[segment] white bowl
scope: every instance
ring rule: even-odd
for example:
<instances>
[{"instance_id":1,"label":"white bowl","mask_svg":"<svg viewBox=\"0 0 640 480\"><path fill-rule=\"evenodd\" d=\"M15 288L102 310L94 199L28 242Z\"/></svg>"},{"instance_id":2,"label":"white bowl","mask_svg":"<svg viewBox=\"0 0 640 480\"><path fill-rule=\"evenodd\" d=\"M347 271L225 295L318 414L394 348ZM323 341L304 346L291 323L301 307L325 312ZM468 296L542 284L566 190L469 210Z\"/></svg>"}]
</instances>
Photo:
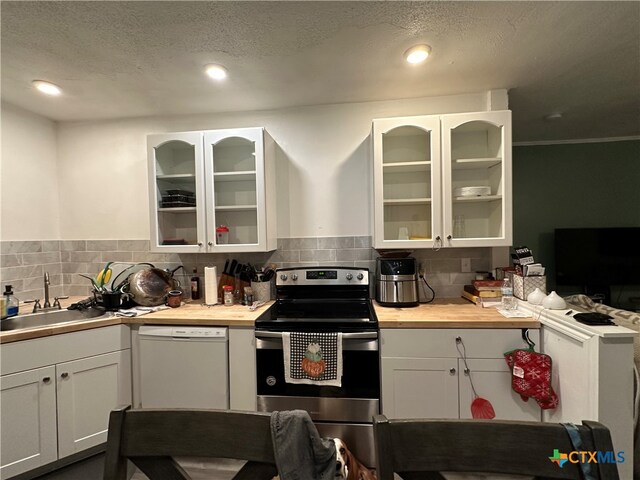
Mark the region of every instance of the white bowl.
<instances>
[{"instance_id":1,"label":"white bowl","mask_svg":"<svg viewBox=\"0 0 640 480\"><path fill-rule=\"evenodd\" d=\"M566 304L565 300L561 297L553 290L549 295L546 296L542 302L542 306L548 309L555 310L566 309Z\"/></svg>"}]
</instances>

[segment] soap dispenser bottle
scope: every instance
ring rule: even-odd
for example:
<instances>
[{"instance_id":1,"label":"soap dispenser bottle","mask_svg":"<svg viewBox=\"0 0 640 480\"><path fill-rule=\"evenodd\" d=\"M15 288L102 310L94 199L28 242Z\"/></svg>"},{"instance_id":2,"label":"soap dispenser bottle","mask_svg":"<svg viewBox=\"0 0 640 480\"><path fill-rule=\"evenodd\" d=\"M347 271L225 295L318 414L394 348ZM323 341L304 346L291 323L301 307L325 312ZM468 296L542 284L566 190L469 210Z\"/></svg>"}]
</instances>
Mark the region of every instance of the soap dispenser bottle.
<instances>
[{"instance_id":1,"label":"soap dispenser bottle","mask_svg":"<svg viewBox=\"0 0 640 480\"><path fill-rule=\"evenodd\" d=\"M15 296L12 290L12 285L6 285L5 288L4 297L6 309L6 317L10 317L18 315L19 305L19 300Z\"/></svg>"}]
</instances>

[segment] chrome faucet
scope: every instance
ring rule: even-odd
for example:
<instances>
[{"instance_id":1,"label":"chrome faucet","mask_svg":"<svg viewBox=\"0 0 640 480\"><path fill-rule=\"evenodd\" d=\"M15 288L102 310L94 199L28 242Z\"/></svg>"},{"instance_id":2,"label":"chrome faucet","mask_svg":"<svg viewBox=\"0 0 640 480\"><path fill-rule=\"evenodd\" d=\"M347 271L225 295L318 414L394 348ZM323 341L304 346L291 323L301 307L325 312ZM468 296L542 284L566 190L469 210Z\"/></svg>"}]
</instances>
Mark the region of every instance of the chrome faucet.
<instances>
[{"instance_id":1,"label":"chrome faucet","mask_svg":"<svg viewBox=\"0 0 640 480\"><path fill-rule=\"evenodd\" d=\"M44 276L44 303L43 308L50 308L51 304L49 298L49 292L50 280L49 273L45 271Z\"/></svg>"}]
</instances>

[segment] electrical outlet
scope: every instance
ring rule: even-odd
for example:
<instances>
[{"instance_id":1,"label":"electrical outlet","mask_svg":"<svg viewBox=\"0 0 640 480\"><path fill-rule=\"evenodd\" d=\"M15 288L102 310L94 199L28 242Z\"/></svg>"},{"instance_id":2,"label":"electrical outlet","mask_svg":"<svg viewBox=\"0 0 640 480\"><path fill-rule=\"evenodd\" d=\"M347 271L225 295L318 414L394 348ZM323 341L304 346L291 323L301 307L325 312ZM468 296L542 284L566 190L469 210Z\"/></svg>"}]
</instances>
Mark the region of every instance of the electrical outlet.
<instances>
[{"instance_id":1,"label":"electrical outlet","mask_svg":"<svg viewBox=\"0 0 640 480\"><path fill-rule=\"evenodd\" d=\"M471 272L471 259L469 258L462 258L461 261L461 272L465 273L470 272Z\"/></svg>"}]
</instances>

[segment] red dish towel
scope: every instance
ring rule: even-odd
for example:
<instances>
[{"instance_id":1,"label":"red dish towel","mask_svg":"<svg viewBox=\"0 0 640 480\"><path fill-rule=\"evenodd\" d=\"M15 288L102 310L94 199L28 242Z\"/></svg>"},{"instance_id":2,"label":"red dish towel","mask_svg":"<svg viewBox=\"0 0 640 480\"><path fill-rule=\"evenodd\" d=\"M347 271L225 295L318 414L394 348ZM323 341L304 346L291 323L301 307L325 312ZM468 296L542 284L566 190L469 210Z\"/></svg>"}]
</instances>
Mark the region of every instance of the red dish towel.
<instances>
[{"instance_id":1,"label":"red dish towel","mask_svg":"<svg viewBox=\"0 0 640 480\"><path fill-rule=\"evenodd\" d=\"M538 353L530 349L519 349L505 353L505 358L512 372L512 389L522 397L526 402L530 396L535 399L539 406L543 409L549 409L556 408L558 404L558 398L551 385L552 359L547 355Z\"/></svg>"}]
</instances>

